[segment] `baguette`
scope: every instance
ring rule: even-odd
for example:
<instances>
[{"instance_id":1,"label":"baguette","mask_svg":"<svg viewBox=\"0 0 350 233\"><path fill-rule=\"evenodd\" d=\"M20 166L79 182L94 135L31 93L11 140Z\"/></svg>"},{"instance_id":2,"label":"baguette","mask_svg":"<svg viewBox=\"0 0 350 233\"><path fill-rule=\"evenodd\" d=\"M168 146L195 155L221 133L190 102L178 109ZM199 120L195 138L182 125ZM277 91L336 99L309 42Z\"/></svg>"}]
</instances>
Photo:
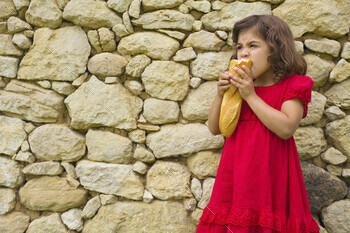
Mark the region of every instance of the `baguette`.
<instances>
[{"instance_id":1,"label":"baguette","mask_svg":"<svg viewBox=\"0 0 350 233\"><path fill-rule=\"evenodd\" d=\"M230 88L225 91L223 95L223 99L221 104L219 124L219 128L223 136L230 137L234 131L238 122L240 114L242 103L242 99L240 95L239 90L234 85L230 83ZM235 67L239 67L241 70L243 65L247 66L250 70L253 61L244 59L239 60L233 59L230 63L229 72L236 76L241 77L237 72L232 69Z\"/></svg>"}]
</instances>

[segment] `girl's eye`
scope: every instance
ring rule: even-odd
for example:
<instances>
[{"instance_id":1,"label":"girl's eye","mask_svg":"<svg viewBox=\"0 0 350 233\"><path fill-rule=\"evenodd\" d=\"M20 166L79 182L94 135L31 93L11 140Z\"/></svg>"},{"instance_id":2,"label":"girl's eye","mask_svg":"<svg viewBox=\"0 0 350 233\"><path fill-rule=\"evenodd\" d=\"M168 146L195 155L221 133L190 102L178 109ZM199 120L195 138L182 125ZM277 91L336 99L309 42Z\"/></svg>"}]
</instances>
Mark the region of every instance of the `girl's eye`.
<instances>
[{"instance_id":1,"label":"girl's eye","mask_svg":"<svg viewBox=\"0 0 350 233\"><path fill-rule=\"evenodd\" d=\"M241 46L237 46L237 50L241 49L243 47ZM254 45L252 44L252 45L249 46L256 47L256 45Z\"/></svg>"}]
</instances>

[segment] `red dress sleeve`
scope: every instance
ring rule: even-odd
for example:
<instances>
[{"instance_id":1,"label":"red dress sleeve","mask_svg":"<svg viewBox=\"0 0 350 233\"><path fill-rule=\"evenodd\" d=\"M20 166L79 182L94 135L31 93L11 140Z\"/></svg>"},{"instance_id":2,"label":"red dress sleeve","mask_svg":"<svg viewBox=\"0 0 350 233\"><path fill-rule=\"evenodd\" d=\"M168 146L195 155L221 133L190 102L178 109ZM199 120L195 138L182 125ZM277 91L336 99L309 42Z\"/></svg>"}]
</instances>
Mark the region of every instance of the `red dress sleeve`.
<instances>
[{"instance_id":1,"label":"red dress sleeve","mask_svg":"<svg viewBox=\"0 0 350 233\"><path fill-rule=\"evenodd\" d=\"M308 104L311 100L312 88L314 83L312 79L308 76L296 75L288 82L286 89L286 90L283 96L282 103L285 101L296 97L302 100L304 107L304 112L302 118L305 118L307 114L308 110Z\"/></svg>"}]
</instances>

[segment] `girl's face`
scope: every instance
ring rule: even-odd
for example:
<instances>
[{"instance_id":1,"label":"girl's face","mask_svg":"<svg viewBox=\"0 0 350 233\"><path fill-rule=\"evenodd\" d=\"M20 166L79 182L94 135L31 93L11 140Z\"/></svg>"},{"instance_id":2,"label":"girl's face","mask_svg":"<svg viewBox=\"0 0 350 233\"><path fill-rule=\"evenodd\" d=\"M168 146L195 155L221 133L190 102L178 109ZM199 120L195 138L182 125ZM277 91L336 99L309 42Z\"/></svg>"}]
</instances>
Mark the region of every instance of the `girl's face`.
<instances>
[{"instance_id":1,"label":"girl's face","mask_svg":"<svg viewBox=\"0 0 350 233\"><path fill-rule=\"evenodd\" d=\"M237 59L241 59L243 58L247 59L251 59L252 61L251 71L253 75L253 79L259 78L259 82L264 83L268 83L273 77L273 71L270 65L267 60L267 59L270 54L270 50L265 40L256 35L255 31L252 29L247 29L240 32L238 37L237 46Z\"/></svg>"}]
</instances>

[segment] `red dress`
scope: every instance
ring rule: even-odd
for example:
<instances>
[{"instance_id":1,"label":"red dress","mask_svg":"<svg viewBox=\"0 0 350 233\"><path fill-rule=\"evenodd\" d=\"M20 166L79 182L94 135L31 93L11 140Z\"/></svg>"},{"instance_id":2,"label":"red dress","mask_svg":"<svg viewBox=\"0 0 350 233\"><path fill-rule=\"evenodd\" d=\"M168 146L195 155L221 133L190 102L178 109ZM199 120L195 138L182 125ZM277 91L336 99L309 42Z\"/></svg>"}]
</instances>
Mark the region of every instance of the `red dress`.
<instances>
[{"instance_id":1,"label":"red dress","mask_svg":"<svg viewBox=\"0 0 350 233\"><path fill-rule=\"evenodd\" d=\"M264 125L250 108L247 102L243 100L240 117L234 133L226 139L209 203L203 211L196 233L250 233L254 232L265 233L318 233L320 229L317 223L311 215L308 199L301 170L299 158L294 137L284 140L277 136ZM256 94L269 105L280 111L283 102L296 97L300 98L304 104L304 110L303 119L307 114L307 105L310 101L313 81L309 76L292 75L271 86L254 86Z\"/></svg>"}]
</instances>

